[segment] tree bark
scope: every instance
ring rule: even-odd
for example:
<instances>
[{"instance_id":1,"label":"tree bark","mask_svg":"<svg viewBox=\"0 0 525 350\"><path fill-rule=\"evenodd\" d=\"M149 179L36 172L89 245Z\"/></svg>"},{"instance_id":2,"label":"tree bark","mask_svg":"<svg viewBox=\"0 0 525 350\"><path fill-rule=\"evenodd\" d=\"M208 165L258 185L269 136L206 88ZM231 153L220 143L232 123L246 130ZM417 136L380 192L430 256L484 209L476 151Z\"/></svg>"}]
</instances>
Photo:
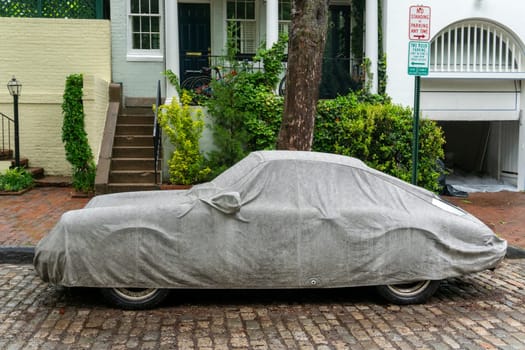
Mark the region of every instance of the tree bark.
<instances>
[{"instance_id":1,"label":"tree bark","mask_svg":"<svg viewBox=\"0 0 525 350\"><path fill-rule=\"evenodd\" d=\"M328 0L293 0L292 23L290 32L288 52L288 61L283 119L278 137L277 148L283 150L301 150L310 151L312 147L316 110L319 94L319 87L321 80L323 56L327 32Z\"/></svg>"}]
</instances>

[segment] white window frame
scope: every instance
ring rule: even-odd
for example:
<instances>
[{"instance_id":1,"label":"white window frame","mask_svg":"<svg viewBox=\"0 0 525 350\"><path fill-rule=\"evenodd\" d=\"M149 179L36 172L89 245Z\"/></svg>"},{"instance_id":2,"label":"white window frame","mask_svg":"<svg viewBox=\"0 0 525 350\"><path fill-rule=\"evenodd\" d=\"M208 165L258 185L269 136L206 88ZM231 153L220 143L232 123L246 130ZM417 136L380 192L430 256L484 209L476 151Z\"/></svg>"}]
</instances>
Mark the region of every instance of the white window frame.
<instances>
[{"instance_id":1,"label":"white window frame","mask_svg":"<svg viewBox=\"0 0 525 350\"><path fill-rule=\"evenodd\" d=\"M437 34L431 41L430 77L438 77L463 76L467 77L492 78L509 76L514 79L525 75L525 58L524 49L519 39L511 32L493 22L475 19L457 22L450 25Z\"/></svg>"},{"instance_id":2,"label":"white window frame","mask_svg":"<svg viewBox=\"0 0 525 350\"><path fill-rule=\"evenodd\" d=\"M289 31L291 26L291 8L290 11L290 19L282 19L283 15L281 12L282 2L281 0L278 0L279 4L279 15L278 13L279 19L279 27L278 32L279 30L279 35L284 34L289 35ZM292 5L292 0L287 0L290 4L291 7Z\"/></svg>"},{"instance_id":3,"label":"white window frame","mask_svg":"<svg viewBox=\"0 0 525 350\"><path fill-rule=\"evenodd\" d=\"M164 31L163 0L158 0L159 4L159 45L159 49L133 49L132 17L131 10L131 0L126 0L126 16L127 44L127 53L126 57L127 61L150 61L159 62L164 60Z\"/></svg>"},{"instance_id":4,"label":"white window frame","mask_svg":"<svg viewBox=\"0 0 525 350\"><path fill-rule=\"evenodd\" d=\"M227 8L229 0L226 0L224 3L225 9L224 9L226 17L226 35L225 37L227 41L227 29L230 22L235 22L240 23L244 22L249 23L253 23L255 31L254 34L254 52L243 52L242 47L239 50L239 54L243 55L246 54L256 54L258 48L260 44L259 34L258 5L258 0L254 0L254 19L248 19L240 18L232 19L228 18ZM241 36L241 47L243 40ZM238 0L231 0L236 1ZM242 30L241 35L242 37Z\"/></svg>"}]
</instances>

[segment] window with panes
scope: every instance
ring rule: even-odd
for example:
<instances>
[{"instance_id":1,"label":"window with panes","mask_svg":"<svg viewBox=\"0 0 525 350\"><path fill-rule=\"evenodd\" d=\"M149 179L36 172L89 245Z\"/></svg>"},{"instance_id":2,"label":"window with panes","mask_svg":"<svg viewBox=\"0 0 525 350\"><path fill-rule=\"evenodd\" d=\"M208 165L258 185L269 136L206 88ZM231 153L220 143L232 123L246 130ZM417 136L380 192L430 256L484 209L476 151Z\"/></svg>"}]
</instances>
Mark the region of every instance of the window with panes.
<instances>
[{"instance_id":1,"label":"window with panes","mask_svg":"<svg viewBox=\"0 0 525 350\"><path fill-rule=\"evenodd\" d=\"M240 54L254 54L257 48L256 31L255 0L227 0L227 21L230 29L237 43L237 46Z\"/></svg>"},{"instance_id":2,"label":"window with panes","mask_svg":"<svg viewBox=\"0 0 525 350\"><path fill-rule=\"evenodd\" d=\"M160 0L130 0L129 14L131 34L131 50L160 50L161 40L161 22L159 3Z\"/></svg>"},{"instance_id":3,"label":"window with panes","mask_svg":"<svg viewBox=\"0 0 525 350\"><path fill-rule=\"evenodd\" d=\"M291 24L291 9L292 5L291 0L279 0L279 33L282 34L288 34Z\"/></svg>"}]
</instances>

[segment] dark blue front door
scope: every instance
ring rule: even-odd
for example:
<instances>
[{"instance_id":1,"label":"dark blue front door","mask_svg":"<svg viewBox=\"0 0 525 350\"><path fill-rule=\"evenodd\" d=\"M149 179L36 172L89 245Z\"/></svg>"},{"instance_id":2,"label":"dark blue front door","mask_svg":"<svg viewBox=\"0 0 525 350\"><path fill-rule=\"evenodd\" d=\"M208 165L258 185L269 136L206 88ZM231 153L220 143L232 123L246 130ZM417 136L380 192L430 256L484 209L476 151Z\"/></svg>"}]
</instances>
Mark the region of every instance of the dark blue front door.
<instances>
[{"instance_id":1,"label":"dark blue front door","mask_svg":"<svg viewBox=\"0 0 525 350\"><path fill-rule=\"evenodd\" d=\"M209 61L208 57L210 53L210 4L195 4L179 3L178 7L179 17L180 66L180 78L182 83L188 76L198 74L202 68L209 66Z\"/></svg>"}]
</instances>

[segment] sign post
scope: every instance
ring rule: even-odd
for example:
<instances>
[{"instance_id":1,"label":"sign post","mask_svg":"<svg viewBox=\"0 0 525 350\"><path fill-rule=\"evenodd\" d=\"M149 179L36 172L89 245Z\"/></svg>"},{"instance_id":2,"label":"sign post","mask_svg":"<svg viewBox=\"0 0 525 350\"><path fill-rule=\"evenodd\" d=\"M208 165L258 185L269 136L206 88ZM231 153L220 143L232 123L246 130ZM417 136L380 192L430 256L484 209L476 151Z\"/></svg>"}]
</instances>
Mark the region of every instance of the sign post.
<instances>
[{"instance_id":1,"label":"sign post","mask_svg":"<svg viewBox=\"0 0 525 350\"><path fill-rule=\"evenodd\" d=\"M410 6L409 11L409 38L408 63L408 75L415 75L414 94L413 138L412 143L412 184L417 185L418 156L419 152L419 125L420 103L420 77L428 75L430 58L430 30L431 8L428 6Z\"/></svg>"}]
</instances>

